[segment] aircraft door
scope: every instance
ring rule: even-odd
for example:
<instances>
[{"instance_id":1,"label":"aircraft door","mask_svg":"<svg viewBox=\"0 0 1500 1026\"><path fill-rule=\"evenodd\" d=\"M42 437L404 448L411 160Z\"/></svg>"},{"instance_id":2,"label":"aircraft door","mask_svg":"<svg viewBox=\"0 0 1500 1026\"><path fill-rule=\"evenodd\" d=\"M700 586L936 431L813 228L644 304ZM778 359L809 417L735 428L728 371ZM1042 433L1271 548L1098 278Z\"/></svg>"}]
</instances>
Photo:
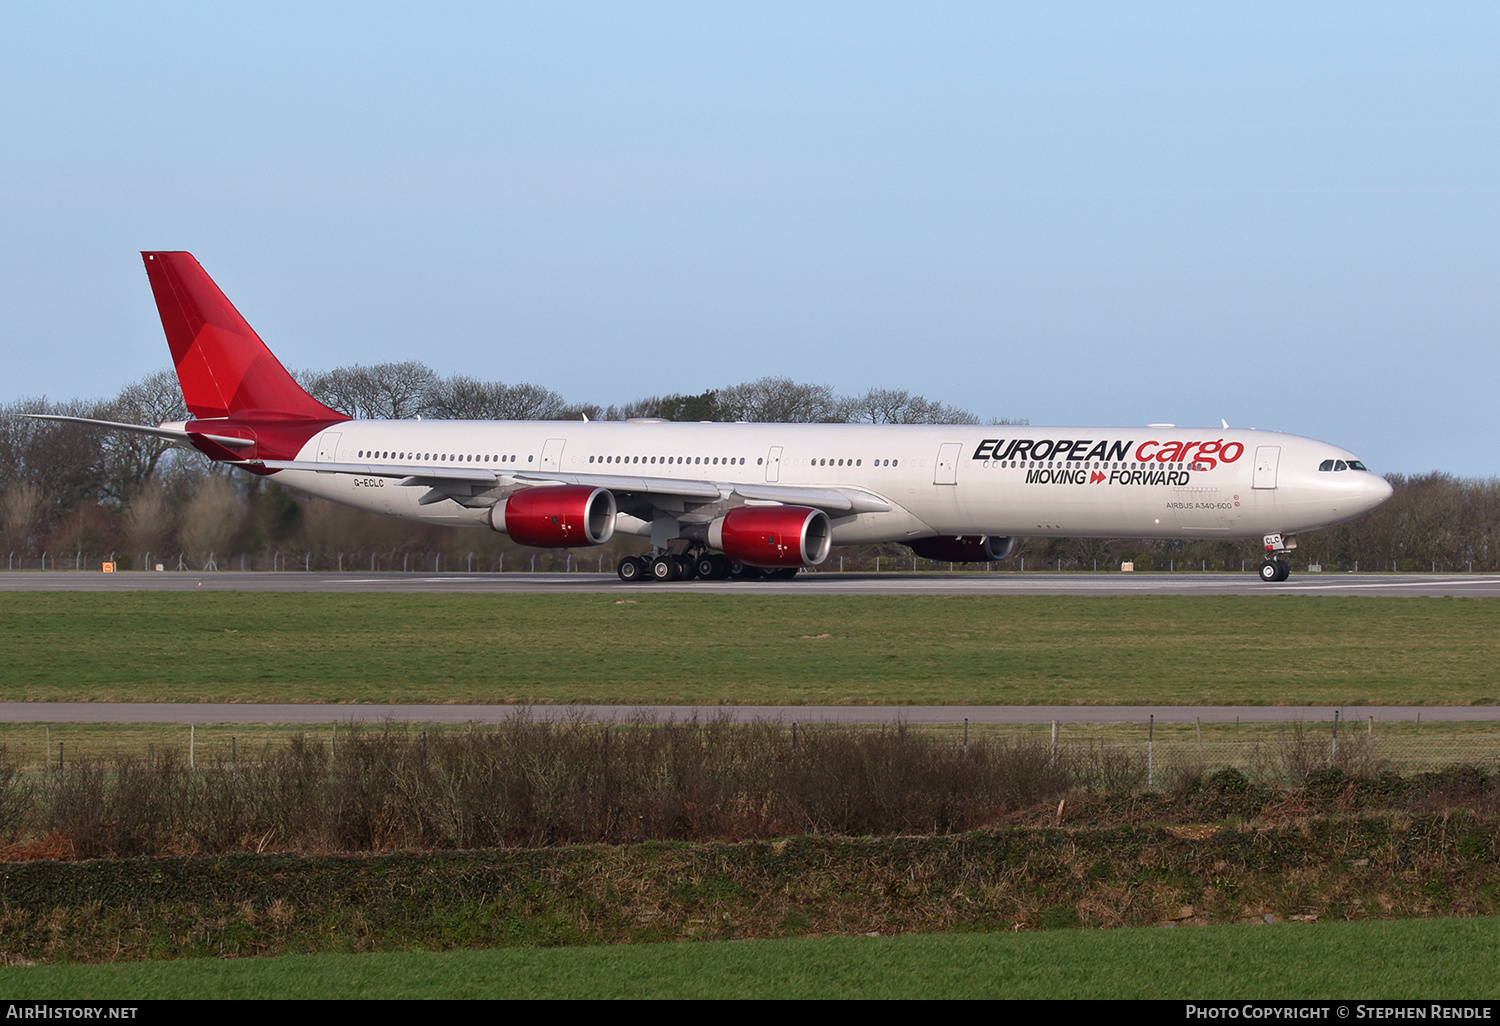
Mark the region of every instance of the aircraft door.
<instances>
[{"instance_id":1,"label":"aircraft door","mask_svg":"<svg viewBox=\"0 0 1500 1026\"><path fill-rule=\"evenodd\" d=\"M558 439L554 438L546 441L541 455L540 470L556 472L561 470L561 462L562 452L565 445L565 439Z\"/></svg>"},{"instance_id":2,"label":"aircraft door","mask_svg":"<svg viewBox=\"0 0 1500 1026\"><path fill-rule=\"evenodd\" d=\"M320 439L317 458L319 462L335 462L337 457L337 449L341 436L341 432L324 432Z\"/></svg>"},{"instance_id":3,"label":"aircraft door","mask_svg":"<svg viewBox=\"0 0 1500 1026\"><path fill-rule=\"evenodd\" d=\"M779 469L782 456L783 447L770 447L766 461L765 480L769 483L779 482Z\"/></svg>"},{"instance_id":4,"label":"aircraft door","mask_svg":"<svg viewBox=\"0 0 1500 1026\"><path fill-rule=\"evenodd\" d=\"M934 485L956 485L957 466L962 443L956 442L941 443L935 463L935 474Z\"/></svg>"},{"instance_id":5,"label":"aircraft door","mask_svg":"<svg viewBox=\"0 0 1500 1026\"><path fill-rule=\"evenodd\" d=\"M1275 489L1277 485L1277 475L1281 446L1259 446L1256 451L1253 485L1253 489Z\"/></svg>"}]
</instances>

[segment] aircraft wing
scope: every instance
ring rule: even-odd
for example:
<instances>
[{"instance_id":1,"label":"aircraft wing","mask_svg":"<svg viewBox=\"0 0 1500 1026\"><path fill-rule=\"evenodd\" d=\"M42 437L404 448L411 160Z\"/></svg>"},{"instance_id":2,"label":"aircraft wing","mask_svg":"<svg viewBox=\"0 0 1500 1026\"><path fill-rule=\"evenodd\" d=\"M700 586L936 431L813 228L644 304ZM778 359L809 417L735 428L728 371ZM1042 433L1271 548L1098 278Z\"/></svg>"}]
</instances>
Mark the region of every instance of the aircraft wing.
<instances>
[{"instance_id":1,"label":"aircraft wing","mask_svg":"<svg viewBox=\"0 0 1500 1026\"><path fill-rule=\"evenodd\" d=\"M474 485L496 487L559 484L573 484L604 488L618 494L689 503L719 502L737 497L751 502L809 506L836 515L889 511L893 506L881 496L858 488L815 488L770 484L752 484L606 474L581 474L546 471L513 471L472 468L276 460L248 461L272 470L293 470L394 478L403 486L424 486L439 494L424 496L424 501L438 501L451 491L465 497L472 496Z\"/></svg>"},{"instance_id":2,"label":"aircraft wing","mask_svg":"<svg viewBox=\"0 0 1500 1026\"><path fill-rule=\"evenodd\" d=\"M496 485L502 476L496 471L473 468L331 462L268 459L245 461L244 465L259 466L274 470L292 470L331 474L347 474L371 477L400 478L404 484L431 486L443 482L460 482L467 486L475 484Z\"/></svg>"},{"instance_id":3,"label":"aircraft wing","mask_svg":"<svg viewBox=\"0 0 1500 1026\"><path fill-rule=\"evenodd\" d=\"M612 492L661 497L681 498L690 501L712 501L729 499L736 496L749 501L809 506L834 514L890 511L892 507L888 501L874 493L855 488L811 488L770 484L755 484L621 476L612 475L525 471L506 475L519 481L556 482L608 488Z\"/></svg>"}]
</instances>

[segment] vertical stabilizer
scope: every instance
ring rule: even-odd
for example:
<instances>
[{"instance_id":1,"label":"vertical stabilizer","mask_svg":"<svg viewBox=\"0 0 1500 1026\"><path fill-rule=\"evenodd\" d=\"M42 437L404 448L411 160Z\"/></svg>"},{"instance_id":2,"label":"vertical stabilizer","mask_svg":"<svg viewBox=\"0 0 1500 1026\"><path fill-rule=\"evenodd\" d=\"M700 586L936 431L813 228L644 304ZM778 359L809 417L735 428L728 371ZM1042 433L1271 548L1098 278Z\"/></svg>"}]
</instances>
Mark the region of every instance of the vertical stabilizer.
<instances>
[{"instance_id":1,"label":"vertical stabilizer","mask_svg":"<svg viewBox=\"0 0 1500 1026\"><path fill-rule=\"evenodd\" d=\"M143 252L142 255L187 406L194 418L223 418L249 411L296 419L344 420L348 417L323 405L300 387L189 252Z\"/></svg>"}]
</instances>

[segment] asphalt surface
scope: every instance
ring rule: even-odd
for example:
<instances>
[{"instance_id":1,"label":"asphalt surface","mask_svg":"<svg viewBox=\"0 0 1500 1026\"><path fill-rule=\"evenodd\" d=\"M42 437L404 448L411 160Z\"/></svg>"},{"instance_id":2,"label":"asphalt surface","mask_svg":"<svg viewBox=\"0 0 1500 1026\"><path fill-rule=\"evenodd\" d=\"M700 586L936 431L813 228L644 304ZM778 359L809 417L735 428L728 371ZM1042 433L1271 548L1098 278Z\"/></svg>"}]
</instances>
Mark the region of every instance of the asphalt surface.
<instances>
[{"instance_id":1,"label":"asphalt surface","mask_svg":"<svg viewBox=\"0 0 1500 1026\"><path fill-rule=\"evenodd\" d=\"M156 703L52 703L0 702L0 722L143 723L275 723L298 724L362 722L499 723L520 716L546 721L626 722L637 719L753 722L758 720L791 723L864 723L959 724L966 719L972 723L1145 723L1150 717L1161 723L1203 722L1330 722L1337 712L1341 721L1413 721L1419 718L1424 722L1500 721L1500 706L1341 707L1315 706L630 706L371 705Z\"/></svg>"},{"instance_id":2,"label":"asphalt surface","mask_svg":"<svg viewBox=\"0 0 1500 1026\"><path fill-rule=\"evenodd\" d=\"M611 593L859 595L1305 595L1417 597L1500 597L1500 575L1298 573L1282 584L1265 584L1253 573L1016 573L1010 572L842 573L808 572L790 581L729 582L623 583L612 573L404 573L246 572L167 572L13 571L0 574L0 591L229 591L296 592L557 594Z\"/></svg>"}]
</instances>

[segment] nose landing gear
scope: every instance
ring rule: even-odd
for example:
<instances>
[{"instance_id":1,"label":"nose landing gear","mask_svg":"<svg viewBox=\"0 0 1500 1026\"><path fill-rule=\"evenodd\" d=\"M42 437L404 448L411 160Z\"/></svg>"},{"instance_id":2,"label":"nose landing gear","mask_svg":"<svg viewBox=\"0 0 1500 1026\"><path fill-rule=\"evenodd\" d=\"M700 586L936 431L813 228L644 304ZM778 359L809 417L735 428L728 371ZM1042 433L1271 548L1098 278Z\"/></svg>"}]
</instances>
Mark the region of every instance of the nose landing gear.
<instances>
[{"instance_id":1,"label":"nose landing gear","mask_svg":"<svg viewBox=\"0 0 1500 1026\"><path fill-rule=\"evenodd\" d=\"M1279 554L1296 548L1296 539L1294 535L1271 534L1265 536L1263 540L1266 553L1266 558L1259 568L1260 580L1270 583L1278 583L1286 581L1290 574L1290 564Z\"/></svg>"}]
</instances>

